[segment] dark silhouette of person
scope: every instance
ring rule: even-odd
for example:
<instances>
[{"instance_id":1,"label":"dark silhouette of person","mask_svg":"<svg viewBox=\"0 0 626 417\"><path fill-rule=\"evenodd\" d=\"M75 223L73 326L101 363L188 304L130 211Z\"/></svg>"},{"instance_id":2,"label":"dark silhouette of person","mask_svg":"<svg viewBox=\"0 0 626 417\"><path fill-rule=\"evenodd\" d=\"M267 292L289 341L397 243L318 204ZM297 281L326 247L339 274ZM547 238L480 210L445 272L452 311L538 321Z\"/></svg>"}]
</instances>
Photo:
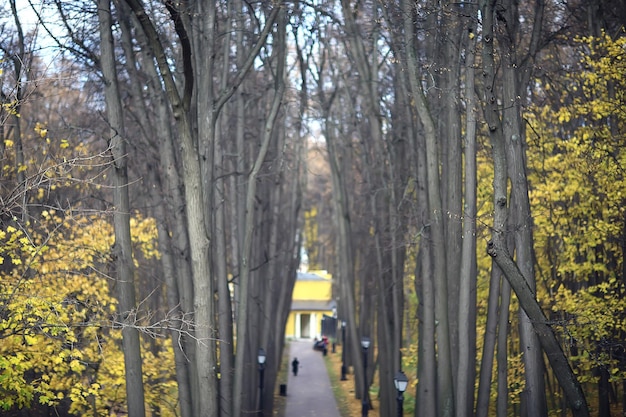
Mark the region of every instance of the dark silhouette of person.
<instances>
[{"instance_id":1,"label":"dark silhouette of person","mask_svg":"<svg viewBox=\"0 0 626 417\"><path fill-rule=\"evenodd\" d=\"M295 377L296 376L297 376L299 366L299 362L297 358L297 357L292 361L291 366L292 364L292 371Z\"/></svg>"}]
</instances>

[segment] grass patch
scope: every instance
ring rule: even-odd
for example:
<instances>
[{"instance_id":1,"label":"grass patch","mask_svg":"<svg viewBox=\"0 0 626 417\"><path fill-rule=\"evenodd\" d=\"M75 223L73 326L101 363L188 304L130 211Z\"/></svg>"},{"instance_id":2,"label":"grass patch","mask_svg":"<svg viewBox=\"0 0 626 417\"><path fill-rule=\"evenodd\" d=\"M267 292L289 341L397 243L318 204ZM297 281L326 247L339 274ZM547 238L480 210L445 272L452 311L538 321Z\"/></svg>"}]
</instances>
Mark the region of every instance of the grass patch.
<instances>
[{"instance_id":1,"label":"grass patch","mask_svg":"<svg viewBox=\"0 0 626 417\"><path fill-rule=\"evenodd\" d=\"M342 417L361 417L362 403L360 399L355 398L355 383L353 374L348 374L346 381L340 381L341 367L341 347L338 347L336 354L329 353L324 359L340 413ZM370 398L372 402L373 410L369 410L368 417L379 417L379 412L377 392L378 388L375 384L370 387Z\"/></svg>"},{"instance_id":2,"label":"grass patch","mask_svg":"<svg viewBox=\"0 0 626 417\"><path fill-rule=\"evenodd\" d=\"M273 415L276 417L285 417L285 410L287 397L281 396L280 393L280 384L287 384L288 379L288 375L290 354L290 345L288 341L285 344L282 355L280 368L277 377L276 389L274 393L274 400Z\"/></svg>"},{"instance_id":3,"label":"grass patch","mask_svg":"<svg viewBox=\"0 0 626 417\"><path fill-rule=\"evenodd\" d=\"M354 414L353 404L354 396L354 383L349 379L345 381L341 381L340 376L341 363L337 368L336 354L330 354L324 356L324 360L330 380L333 393L334 393L339 411L342 417L357 417L360 413L360 408L358 414Z\"/></svg>"}]
</instances>

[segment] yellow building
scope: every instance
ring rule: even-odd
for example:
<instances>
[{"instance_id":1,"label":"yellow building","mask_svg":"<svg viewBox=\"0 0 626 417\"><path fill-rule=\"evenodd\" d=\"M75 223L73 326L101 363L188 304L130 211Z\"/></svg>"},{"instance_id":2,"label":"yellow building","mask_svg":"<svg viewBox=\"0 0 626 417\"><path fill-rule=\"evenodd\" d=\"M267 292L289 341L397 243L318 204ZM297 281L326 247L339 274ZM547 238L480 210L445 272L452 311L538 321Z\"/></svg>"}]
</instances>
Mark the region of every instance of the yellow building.
<instances>
[{"instance_id":1,"label":"yellow building","mask_svg":"<svg viewBox=\"0 0 626 417\"><path fill-rule=\"evenodd\" d=\"M285 338L320 338L322 335L322 320L324 316L336 317L336 304L332 297L332 277L325 271L317 271L299 272L297 273L297 279L293 290L291 310L287 322L285 333Z\"/></svg>"}]
</instances>

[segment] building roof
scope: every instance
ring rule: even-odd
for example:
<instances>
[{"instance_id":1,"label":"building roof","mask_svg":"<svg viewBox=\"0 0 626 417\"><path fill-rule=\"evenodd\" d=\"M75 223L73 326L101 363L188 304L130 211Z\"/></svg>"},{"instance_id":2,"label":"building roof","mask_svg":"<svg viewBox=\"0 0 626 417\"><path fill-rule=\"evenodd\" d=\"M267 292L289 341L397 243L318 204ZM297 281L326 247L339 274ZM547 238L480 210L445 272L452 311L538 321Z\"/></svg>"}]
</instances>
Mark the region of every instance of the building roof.
<instances>
[{"instance_id":1,"label":"building roof","mask_svg":"<svg viewBox=\"0 0 626 417\"><path fill-rule=\"evenodd\" d=\"M333 300L292 300L291 310L325 311L332 311L336 306L336 302Z\"/></svg>"},{"instance_id":2,"label":"building roof","mask_svg":"<svg viewBox=\"0 0 626 417\"><path fill-rule=\"evenodd\" d=\"M323 276L312 272L306 272L298 271L297 274L297 280L304 281L329 281L329 278Z\"/></svg>"}]
</instances>

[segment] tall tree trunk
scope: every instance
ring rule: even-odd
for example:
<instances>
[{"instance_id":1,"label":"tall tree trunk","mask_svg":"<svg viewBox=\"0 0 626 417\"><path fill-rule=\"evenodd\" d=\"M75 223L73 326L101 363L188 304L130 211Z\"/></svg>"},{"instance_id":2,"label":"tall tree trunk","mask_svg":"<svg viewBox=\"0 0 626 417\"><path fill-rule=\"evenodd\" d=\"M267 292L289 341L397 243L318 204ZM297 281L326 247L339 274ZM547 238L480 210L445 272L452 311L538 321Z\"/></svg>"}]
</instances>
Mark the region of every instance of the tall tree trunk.
<instances>
[{"instance_id":1,"label":"tall tree trunk","mask_svg":"<svg viewBox=\"0 0 626 417\"><path fill-rule=\"evenodd\" d=\"M225 417L232 415L233 407L232 389L233 385L234 353L233 348L234 344L233 317L233 313L227 267L227 251L226 236L227 232L226 221L225 185L226 179L220 176L216 176L215 183L214 202L215 223L214 242L215 254L213 261L215 268L217 299L217 316L219 332L218 342L220 377L219 381L220 403L220 416ZM217 166L223 160L223 151L217 147L215 154L215 162Z\"/></svg>"},{"instance_id":2,"label":"tall tree trunk","mask_svg":"<svg viewBox=\"0 0 626 417\"><path fill-rule=\"evenodd\" d=\"M342 7L349 47L350 55L358 70L363 104L368 130L362 133L363 137L362 143L366 169L364 171L365 182L371 191L369 199L369 205L372 230L374 230L374 247L366 249L374 254L363 258L376 260L378 270L370 286L364 281L361 285L363 300L360 305L360 326L363 334L370 334L369 323L376 323L379 342L377 352L378 373L380 390L379 394L380 414L389 415L396 413L396 394L393 383L394 374L400 367L400 355L402 328L401 304L398 294L402 295L402 274L398 277L398 270L395 264L398 253L397 247L388 245L393 242L396 229L393 226L395 217L394 180L397 163L392 157L393 140L384 140L380 106L381 98L377 90L380 81L378 73L379 59L377 43L379 38L377 25L372 25L370 36L364 36L360 31L356 21L360 17L376 23L379 19L378 3L369 4L363 11L354 11L349 1L343 0ZM373 377L375 368L370 366L370 372L365 377L367 387ZM372 278L372 273L358 274L367 281ZM375 349L369 349L370 357L374 357ZM398 178L403 170L397 168ZM371 294L379 295L368 300Z\"/></svg>"},{"instance_id":3,"label":"tall tree trunk","mask_svg":"<svg viewBox=\"0 0 626 417\"><path fill-rule=\"evenodd\" d=\"M191 67L191 48L188 35L178 21L176 27L183 51L183 68L184 80L183 95L180 95L169 66L167 58L155 27L140 2L136 0L126 0L139 22L148 40L150 48L153 51L178 128L181 142L181 154L185 184L184 191L187 226L189 235L193 289L193 296L196 346L195 370L197 374L197 379L194 403L194 414L215 416L217 397L214 352L211 348L214 328L213 295L211 288L210 247L210 240L205 220L205 205L200 163L194 144L194 139L189 112L193 85L193 71ZM176 15L175 10L170 11Z\"/></svg>"},{"instance_id":4,"label":"tall tree trunk","mask_svg":"<svg viewBox=\"0 0 626 417\"><path fill-rule=\"evenodd\" d=\"M476 301L471 298L472 288L476 286L476 230L477 198L476 194L477 182L476 151L476 120L475 77L474 70L476 38L472 38L466 48L465 60L465 97L466 119L464 160L465 172L465 184L462 245L460 268L458 313L458 333L459 343L458 354L456 404L456 417L462 417L471 415L473 411L474 376L475 362L474 357L475 351L472 347L475 340L471 334L471 329L475 329L477 323L470 321L470 317L475 317ZM473 33L475 25L470 25L468 33ZM448 235L449 239L455 237Z\"/></svg>"},{"instance_id":5,"label":"tall tree trunk","mask_svg":"<svg viewBox=\"0 0 626 417\"><path fill-rule=\"evenodd\" d=\"M437 321L436 331L437 343L437 414L443 417L450 417L454 415L454 398L448 316L446 261L446 257L439 171L439 159L435 125L428 107L417 68L417 60L413 45L407 45L408 56L407 63L410 82L410 88L417 114L423 124L426 144L427 184L429 221L431 254L433 265L433 270L435 293L435 317ZM405 13L405 30L407 39L413 39L413 23L411 19L413 13L410 7L406 7L409 13Z\"/></svg>"},{"instance_id":6,"label":"tall tree trunk","mask_svg":"<svg viewBox=\"0 0 626 417\"><path fill-rule=\"evenodd\" d=\"M506 417L508 414L509 394L508 373L508 345L510 313L511 288L507 280L501 278L501 273L495 264L497 279L502 279L500 300L500 308L498 314L497 345L496 357L497 361L497 377L496 417Z\"/></svg>"},{"instance_id":7,"label":"tall tree trunk","mask_svg":"<svg viewBox=\"0 0 626 417\"><path fill-rule=\"evenodd\" d=\"M498 265L514 290L521 306L530 319L556 375L567 397L574 416L588 416L589 414L586 401L580 385L572 371L553 331L547 323L547 319L535 297L534 291L528 286L528 282L511 257L506 245L508 208L507 200L507 156L503 130L495 92L495 71L493 37L494 3L490 0L482 1L481 12L483 19L483 71L485 91L484 104L484 112L492 145L494 164L494 225L492 231L492 238L488 246L488 252Z\"/></svg>"},{"instance_id":8,"label":"tall tree trunk","mask_svg":"<svg viewBox=\"0 0 626 417\"><path fill-rule=\"evenodd\" d=\"M234 350L234 333L233 310L228 274L227 215L227 179L224 175L230 168L226 156L229 151L228 146L231 141L223 141L215 146L212 178L214 178L213 206L214 216L214 255L212 261L215 267L215 278L217 297L217 321L219 331L217 341L217 347L220 375L219 382L219 416L224 417L232 416L233 408ZM226 88L231 66L231 46L232 30L226 30L222 50L222 73L220 77L220 92ZM216 138L221 138L228 127L229 118L232 117L232 106L222 113L217 121ZM233 2L227 4L228 16L234 16ZM229 29L236 27L236 18L232 18Z\"/></svg>"},{"instance_id":9,"label":"tall tree trunk","mask_svg":"<svg viewBox=\"0 0 626 417\"><path fill-rule=\"evenodd\" d=\"M446 257L447 298L453 302L448 303L451 362L452 369L458 369L459 331L462 324L459 320L460 275L461 269L463 211L462 206L463 193L462 188L463 174L460 90L461 62L461 35L463 27L457 1L444 0L440 2L441 18L439 24L440 42L437 46L442 60L437 65L439 72L439 88L441 105L436 117L439 121L438 132L438 147L440 151L441 169L440 183L442 200L442 220L444 224L444 241ZM456 380L457 374L452 376ZM459 388L455 380L455 387Z\"/></svg>"},{"instance_id":10,"label":"tall tree trunk","mask_svg":"<svg viewBox=\"0 0 626 417\"><path fill-rule=\"evenodd\" d=\"M168 311L167 319L174 354L175 368L175 374L177 383L181 417L192 417L192 399L188 363L189 353L185 348L185 335L188 330L188 322L180 304L180 298L177 280L179 274L176 268L175 258L171 236L171 229L166 212L167 204L159 197L155 196L153 205L157 226L159 249L161 256L162 273L165 280ZM157 174L157 169L149 172L150 183L157 185L162 189L162 184Z\"/></svg>"},{"instance_id":11,"label":"tall tree trunk","mask_svg":"<svg viewBox=\"0 0 626 417\"><path fill-rule=\"evenodd\" d=\"M340 154L336 143L337 139L329 125L330 103L323 103L324 136L326 141L333 189L332 198L334 213L334 220L337 231L338 275L340 294L340 299L343 305L342 310L344 312L347 325L348 344L355 371L355 387L363 387L365 383L362 362L358 359L362 357L360 340L358 336L356 314L356 309L354 291L354 266L352 238L352 227L349 212L348 196L342 163L343 158ZM361 389L355 389L355 396L361 399Z\"/></svg>"},{"instance_id":12,"label":"tall tree trunk","mask_svg":"<svg viewBox=\"0 0 626 417\"><path fill-rule=\"evenodd\" d=\"M24 78L28 72L26 67L27 61L25 46L26 44L21 22L16 4L16 0L10 0L11 9L17 31L19 51L15 54L11 54L10 60L12 61L15 75L14 95L14 99L12 103L7 103L10 109L10 117L13 121L12 129L15 154L15 167L16 177L20 194L20 200L19 204L21 217L21 221L25 224L28 219L28 204L29 186L26 181L26 167L22 141L23 137L21 117L21 110L24 98ZM4 135L0 139L4 141Z\"/></svg>"},{"instance_id":13,"label":"tall tree trunk","mask_svg":"<svg viewBox=\"0 0 626 417\"><path fill-rule=\"evenodd\" d=\"M186 257L188 244L187 233L184 224L184 214L183 201L170 124L171 115L167 107L159 78L153 65L141 66L146 71L145 76L150 80L146 84L148 100L144 100L142 77L138 70L140 66L135 56L131 34L131 25L138 27L136 20L131 23L132 14L125 3L118 0L114 2L119 11L122 43L130 76L136 81L131 84L134 93L132 97L135 108L140 109L137 114L142 131L149 143L155 138L159 157L159 169L150 171L150 181L160 192L155 195L153 204L157 225L162 268L165 279L168 309L172 325L171 336L175 358L177 383L181 417L192 417L191 375L188 363L194 358L194 350L188 336L188 314L192 312L191 275ZM146 48L140 48L141 62L151 62ZM145 102L150 102L157 116L150 120ZM139 32L137 43L146 47L146 41Z\"/></svg>"},{"instance_id":14,"label":"tall tree trunk","mask_svg":"<svg viewBox=\"0 0 626 417\"><path fill-rule=\"evenodd\" d=\"M502 278L496 264L492 262L492 268L489 286L489 290L486 321L482 355L480 362L480 366L476 405L476 417L487 417L489 410L489 404L491 393L493 362L495 354L496 338L498 326L497 318L500 295L500 281Z\"/></svg>"},{"instance_id":15,"label":"tall tree trunk","mask_svg":"<svg viewBox=\"0 0 626 417\"><path fill-rule=\"evenodd\" d=\"M265 194L269 200L265 217L269 224L264 234L268 238L263 238L263 242L267 245L266 250L270 260L263 278L260 282L262 288L260 294L261 304L257 331L261 330L259 336L260 346L264 346L273 366L268 366L265 375L265 382L267 387L274 387L282 357L281 342L282 337L272 337L284 334L284 330L278 333L274 333L275 324L279 316L283 316L286 312L278 308L286 295L281 289L295 284L295 274L285 275L281 272L288 271L285 264L282 268L278 261L283 259L279 252L279 246L280 232L284 224L280 221L282 200L281 173L283 165L282 152L285 148L285 129L276 129L276 121L267 134L275 137L271 142L271 159L277 161L274 165L273 181L266 181ZM277 26L273 44L274 52L272 57L275 62L276 72L275 89L278 95L275 99L281 109L285 86L285 63L287 47L286 32L288 21L286 8L281 8L277 21ZM270 414L273 409L274 399L274 390L266 389L263 393L264 415ZM277 120L280 115L271 113L270 116ZM273 110L275 102L271 104ZM293 242L292 238L286 241Z\"/></svg>"},{"instance_id":16,"label":"tall tree trunk","mask_svg":"<svg viewBox=\"0 0 626 417\"><path fill-rule=\"evenodd\" d=\"M507 154L507 167L511 185L512 202L510 206L512 226L511 230L515 230L515 248L516 262L530 289L534 292L536 285L532 250L533 244L530 205L528 194L528 181L526 175L525 157L522 145L524 141L521 119L520 97L522 89L520 85L518 72L521 65L518 61L517 53L518 15L516 2L505 0L502 1L505 30L498 31L498 38L504 63L502 67L503 81L502 99L504 104L502 112L503 132ZM522 408L526 413L526 417L547 415L547 407L543 359L540 345L532 324L524 311L520 311L520 341L523 353L525 384L525 389L522 398Z\"/></svg>"},{"instance_id":17,"label":"tall tree trunk","mask_svg":"<svg viewBox=\"0 0 626 417\"><path fill-rule=\"evenodd\" d=\"M129 417L145 417L143 378L140 339L136 324L138 318L134 284L134 269L130 228L130 205L129 201L126 141L122 110L117 79L112 31L110 0L98 0L98 15L101 44L101 63L105 89L105 100L110 131L109 144L112 158L114 206L114 224L115 242L113 251L116 265L119 319L122 324L122 347L124 355L127 403Z\"/></svg>"},{"instance_id":18,"label":"tall tree trunk","mask_svg":"<svg viewBox=\"0 0 626 417\"><path fill-rule=\"evenodd\" d=\"M248 179L245 210L245 220L243 245L239 262L240 267L239 280L240 302L238 306L238 312L239 324L237 328L236 369L243 369L247 358L246 351L251 343L256 341L248 333L248 327L245 323L249 321L249 305L252 301L250 289L250 276L253 235L255 224L255 213L257 182L258 175L270 145L270 141L274 134L274 127L281 104L285 88L284 73L285 58L284 51L278 57L273 101L264 126L261 145ZM282 10L278 26L278 43L282 39L284 45L285 19L284 10ZM235 376L235 403L241 401L239 397L241 394L240 389L243 375L238 372ZM261 340L256 340L257 344Z\"/></svg>"},{"instance_id":19,"label":"tall tree trunk","mask_svg":"<svg viewBox=\"0 0 626 417\"><path fill-rule=\"evenodd\" d=\"M415 417L437 417L436 353L435 330L436 324L434 310L434 286L432 280L431 252L428 243L429 235L428 230L424 230L420 239L420 247L416 273L416 284L419 301L418 312L419 326L418 333L420 337L418 348L418 370L417 374L418 380L416 398Z\"/></svg>"}]
</instances>

